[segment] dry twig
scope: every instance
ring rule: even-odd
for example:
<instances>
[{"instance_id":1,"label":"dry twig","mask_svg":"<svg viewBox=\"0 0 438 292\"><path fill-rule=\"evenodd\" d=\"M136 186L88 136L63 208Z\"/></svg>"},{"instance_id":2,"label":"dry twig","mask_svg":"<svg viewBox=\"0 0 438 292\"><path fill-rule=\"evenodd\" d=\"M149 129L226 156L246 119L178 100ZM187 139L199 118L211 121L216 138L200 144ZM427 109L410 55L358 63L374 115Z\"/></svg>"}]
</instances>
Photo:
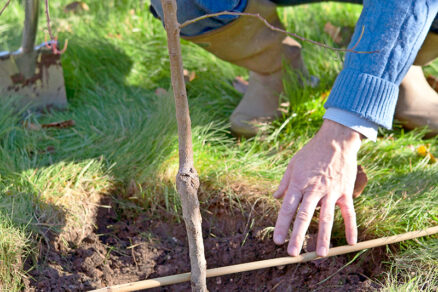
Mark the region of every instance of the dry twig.
<instances>
[{"instance_id":1,"label":"dry twig","mask_svg":"<svg viewBox=\"0 0 438 292\"><path fill-rule=\"evenodd\" d=\"M179 149L179 170L176 179L177 190L181 196L183 215L185 221L189 244L189 250L191 265L191 283L193 291L207 291L206 284L206 259L205 261L201 224L202 219L200 209L197 193L199 185L199 179L193 163L193 153L190 117L183 70L180 40L180 26L177 20L176 10L177 10L176 0L161 0L164 13L164 21L168 39L168 46L171 70L171 78L174 94L178 127Z\"/></svg>"},{"instance_id":2,"label":"dry twig","mask_svg":"<svg viewBox=\"0 0 438 292\"><path fill-rule=\"evenodd\" d=\"M180 29L204 19L214 17L225 15L244 16L253 17L257 18L265 24L269 28L274 31L277 31L307 42L314 44L321 47L340 52L349 52L353 53L366 54L376 53L379 51L355 51L355 49L358 45L363 36L364 32L364 27L362 27L361 33L359 38L355 45L350 49L334 48L325 44L314 41L301 36L297 34L293 33L287 31L272 25L263 17L259 13L253 14L254 13L237 12L225 11L216 13L208 14L186 21L180 25Z\"/></svg>"},{"instance_id":3,"label":"dry twig","mask_svg":"<svg viewBox=\"0 0 438 292\"><path fill-rule=\"evenodd\" d=\"M9 5L11 1L12 0L7 0L7 1L0 11L0 17L4 11Z\"/></svg>"},{"instance_id":4,"label":"dry twig","mask_svg":"<svg viewBox=\"0 0 438 292\"><path fill-rule=\"evenodd\" d=\"M68 44L68 40L65 40L64 48L62 50L58 50L57 45L58 44L57 37L54 37L52 32L51 25L51 21L49 11L49 7L48 0L45 0L45 10L47 25L48 33L50 37L50 41L47 41L47 38L45 39L46 47L52 50L54 54L62 54L66 51ZM0 11L0 17L2 14L9 5L11 1L12 0L7 0L7 1Z\"/></svg>"},{"instance_id":5,"label":"dry twig","mask_svg":"<svg viewBox=\"0 0 438 292\"><path fill-rule=\"evenodd\" d=\"M57 46L58 42L57 37L54 37L52 32L51 25L51 21L50 17L48 0L45 0L45 11L47 26L48 32L50 39L49 43L45 38L46 47L52 50L53 54L62 54L66 51L68 44L68 40L66 39L64 44L64 48L62 50L58 50Z\"/></svg>"}]
</instances>

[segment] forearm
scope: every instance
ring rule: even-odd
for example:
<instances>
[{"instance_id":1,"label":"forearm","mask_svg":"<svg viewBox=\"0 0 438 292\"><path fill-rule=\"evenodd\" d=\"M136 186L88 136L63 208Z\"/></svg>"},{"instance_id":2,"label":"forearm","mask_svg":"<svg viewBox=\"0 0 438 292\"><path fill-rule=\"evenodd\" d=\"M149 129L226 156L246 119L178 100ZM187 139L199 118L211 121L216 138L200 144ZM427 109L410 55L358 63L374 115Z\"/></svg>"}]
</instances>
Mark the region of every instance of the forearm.
<instances>
[{"instance_id":1,"label":"forearm","mask_svg":"<svg viewBox=\"0 0 438 292\"><path fill-rule=\"evenodd\" d=\"M387 1L372 0L364 2L364 8L357 24L355 33L351 42L350 48L359 41L356 51L379 51L371 54L347 53L343 69L336 81L325 107L342 109L354 113L367 120L387 128L391 128L393 116L398 95L398 86L414 60L421 46L438 11L438 0L413 0L405 1L393 0ZM364 31L362 38L358 41L363 27Z\"/></svg>"}]
</instances>

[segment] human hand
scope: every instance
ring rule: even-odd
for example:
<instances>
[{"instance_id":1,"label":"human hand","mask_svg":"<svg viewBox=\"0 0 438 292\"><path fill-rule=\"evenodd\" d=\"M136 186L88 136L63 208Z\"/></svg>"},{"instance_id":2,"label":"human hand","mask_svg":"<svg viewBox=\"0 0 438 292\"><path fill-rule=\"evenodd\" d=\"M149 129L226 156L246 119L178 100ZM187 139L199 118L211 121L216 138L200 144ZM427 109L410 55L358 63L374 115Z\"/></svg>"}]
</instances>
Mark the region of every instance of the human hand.
<instances>
[{"instance_id":1,"label":"human hand","mask_svg":"<svg viewBox=\"0 0 438 292\"><path fill-rule=\"evenodd\" d=\"M352 195L355 183L357 170L357 154L361 145L361 134L349 128L330 120L324 120L322 127L318 132L291 160L281 181L278 189L274 194L274 198L283 198L283 202L279 213L274 232L274 242L279 245L284 243L292 220L295 215L292 234L286 251L292 256L298 256L301 250L306 233L317 205L320 204L319 228L316 252L318 256L326 256L328 252L332 227L334 219L335 205L339 205L344 220L347 240L348 244L353 245L357 242L357 227Z\"/></svg>"}]
</instances>

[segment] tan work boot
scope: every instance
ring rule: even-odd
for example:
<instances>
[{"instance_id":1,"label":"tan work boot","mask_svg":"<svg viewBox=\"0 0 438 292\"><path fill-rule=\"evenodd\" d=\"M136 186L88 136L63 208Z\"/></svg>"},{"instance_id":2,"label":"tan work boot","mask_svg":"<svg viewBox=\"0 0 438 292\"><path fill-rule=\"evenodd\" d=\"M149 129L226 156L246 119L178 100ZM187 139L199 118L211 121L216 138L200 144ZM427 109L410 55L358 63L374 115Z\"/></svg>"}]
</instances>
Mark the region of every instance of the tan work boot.
<instances>
[{"instance_id":1,"label":"tan work boot","mask_svg":"<svg viewBox=\"0 0 438 292\"><path fill-rule=\"evenodd\" d=\"M418 54L414 64L410 69L400 85L400 91L395 114L395 118L400 121L408 129L418 128L427 126L429 130L427 137L438 135L438 95L433 88L430 87L424 75L421 67L426 65L438 57L438 34L433 33L429 33L421 49Z\"/></svg>"},{"instance_id":2,"label":"tan work boot","mask_svg":"<svg viewBox=\"0 0 438 292\"><path fill-rule=\"evenodd\" d=\"M401 122L408 129L418 128L427 126L430 131L427 136L438 135L438 94L429 85L423 73L421 66L412 66L403 80L400 86L399 98L397 104L395 118Z\"/></svg>"},{"instance_id":3,"label":"tan work boot","mask_svg":"<svg viewBox=\"0 0 438 292\"><path fill-rule=\"evenodd\" d=\"M301 47L299 43L279 32L273 31L267 27L258 19L254 17L242 16L223 27L195 37L185 37L189 40L197 44L224 60L246 68L250 70L250 76L248 88L240 103L231 116L231 129L236 135L248 137L256 135L262 125L271 121L279 115L279 94L283 91L282 76L283 78L282 68L284 60L302 76L306 78L308 74L301 55ZM275 4L267 0L249 0L245 13L258 13L276 27L283 27L278 17Z\"/></svg>"},{"instance_id":4,"label":"tan work boot","mask_svg":"<svg viewBox=\"0 0 438 292\"><path fill-rule=\"evenodd\" d=\"M436 33L430 32L427 36L420 50L417 55L414 65L425 66L429 64L438 57L438 33Z\"/></svg>"}]
</instances>

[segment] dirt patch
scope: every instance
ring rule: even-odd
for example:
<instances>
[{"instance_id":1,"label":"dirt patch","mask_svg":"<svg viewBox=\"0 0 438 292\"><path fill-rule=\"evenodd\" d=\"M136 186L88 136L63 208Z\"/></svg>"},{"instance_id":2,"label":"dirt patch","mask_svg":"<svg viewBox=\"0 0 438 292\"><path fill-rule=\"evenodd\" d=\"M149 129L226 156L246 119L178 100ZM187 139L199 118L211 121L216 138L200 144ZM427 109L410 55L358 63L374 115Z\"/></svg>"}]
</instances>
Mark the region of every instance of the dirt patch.
<instances>
[{"instance_id":1,"label":"dirt patch","mask_svg":"<svg viewBox=\"0 0 438 292\"><path fill-rule=\"evenodd\" d=\"M150 214L127 212L118 204L107 198L101 203L112 207L100 207L96 219L96 229L79 244L68 248L54 239L51 246L42 248L38 268L31 271L26 291L80 291L175 274L189 271L189 259L184 224L167 220L164 213L159 218ZM324 259L308 263L261 270L208 279L209 291L369 291L378 288L370 279L382 272L381 262L383 250L373 250L362 255L353 263L343 268L350 260L352 256L342 256ZM258 223L254 218L261 218L251 211L246 212L236 208L229 208L229 204L222 199L216 199L205 206L203 227L206 256L209 268L285 256L285 248L275 246L272 241L272 235L265 232L264 226L270 226L272 222ZM190 291L189 283L185 283L152 290L156 291ZM307 252L315 248L312 237L307 242Z\"/></svg>"}]
</instances>

